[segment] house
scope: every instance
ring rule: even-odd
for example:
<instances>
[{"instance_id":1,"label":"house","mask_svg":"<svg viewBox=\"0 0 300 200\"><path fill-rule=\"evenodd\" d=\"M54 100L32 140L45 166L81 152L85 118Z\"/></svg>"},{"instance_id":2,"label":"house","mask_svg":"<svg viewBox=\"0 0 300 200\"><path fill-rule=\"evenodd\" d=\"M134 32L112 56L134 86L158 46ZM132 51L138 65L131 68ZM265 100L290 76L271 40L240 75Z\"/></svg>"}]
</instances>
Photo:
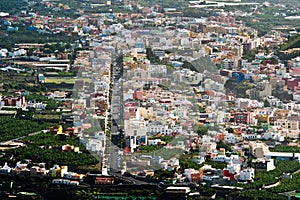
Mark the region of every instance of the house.
<instances>
[{"instance_id":1,"label":"house","mask_svg":"<svg viewBox=\"0 0 300 200\"><path fill-rule=\"evenodd\" d=\"M260 142L250 141L249 144L249 150L252 155L257 158L263 158L264 155L269 152L269 147L264 143Z\"/></svg>"},{"instance_id":2,"label":"house","mask_svg":"<svg viewBox=\"0 0 300 200\"><path fill-rule=\"evenodd\" d=\"M223 171L223 176L224 174L224 170L226 174L226 169L228 173L234 174L238 174L241 170L241 165L239 164L234 164L230 162L229 162L226 167Z\"/></svg>"},{"instance_id":3,"label":"house","mask_svg":"<svg viewBox=\"0 0 300 200\"><path fill-rule=\"evenodd\" d=\"M26 106L26 104L25 97L23 96L15 96L17 97L11 96L1 96L0 94L0 106L9 106L18 107L22 107Z\"/></svg>"},{"instance_id":4,"label":"house","mask_svg":"<svg viewBox=\"0 0 300 200\"><path fill-rule=\"evenodd\" d=\"M6 162L4 166L0 168L0 173L2 173L6 174L11 172L11 167L8 166Z\"/></svg>"},{"instance_id":5,"label":"house","mask_svg":"<svg viewBox=\"0 0 300 200\"><path fill-rule=\"evenodd\" d=\"M270 132L263 133L263 138L266 140L271 140L282 141L280 142L284 141L284 138L286 138L279 133L281 132L272 131Z\"/></svg>"},{"instance_id":6,"label":"house","mask_svg":"<svg viewBox=\"0 0 300 200\"><path fill-rule=\"evenodd\" d=\"M249 168L242 170L239 175L239 180L242 181L252 181L254 178L255 174L255 170L252 168Z\"/></svg>"},{"instance_id":7,"label":"house","mask_svg":"<svg viewBox=\"0 0 300 200\"><path fill-rule=\"evenodd\" d=\"M200 182L202 179L202 173L201 175L200 171L193 169L185 169L184 171L184 175L189 182Z\"/></svg>"},{"instance_id":8,"label":"house","mask_svg":"<svg viewBox=\"0 0 300 200\"><path fill-rule=\"evenodd\" d=\"M199 151L201 152L210 153L215 151L216 150L216 146L217 146L216 142L201 142L203 143L199 145Z\"/></svg>"},{"instance_id":9,"label":"house","mask_svg":"<svg viewBox=\"0 0 300 200\"><path fill-rule=\"evenodd\" d=\"M227 133L226 135L225 133L224 140L226 143L234 144L240 141L241 139L241 137L232 133Z\"/></svg>"},{"instance_id":10,"label":"house","mask_svg":"<svg viewBox=\"0 0 300 200\"><path fill-rule=\"evenodd\" d=\"M145 122L143 119L137 118L136 119L132 119L126 120L124 121L125 139L126 140L125 142L127 147L136 148L138 144L139 145L137 141L142 137L146 137L146 129Z\"/></svg>"},{"instance_id":11,"label":"house","mask_svg":"<svg viewBox=\"0 0 300 200\"><path fill-rule=\"evenodd\" d=\"M179 161L180 160L174 157L168 160L165 160L161 161L160 166L161 164L161 166L164 170L173 171L175 169L176 169L180 168Z\"/></svg>"},{"instance_id":12,"label":"house","mask_svg":"<svg viewBox=\"0 0 300 200\"><path fill-rule=\"evenodd\" d=\"M161 139L154 139L152 140L148 140L148 145L151 146L155 146L162 143Z\"/></svg>"},{"instance_id":13,"label":"house","mask_svg":"<svg viewBox=\"0 0 300 200\"><path fill-rule=\"evenodd\" d=\"M252 160L251 167L257 171L270 171L275 169L274 160L275 159L258 158L260 159L256 159Z\"/></svg>"},{"instance_id":14,"label":"house","mask_svg":"<svg viewBox=\"0 0 300 200\"><path fill-rule=\"evenodd\" d=\"M225 156L226 155L218 155L216 156L211 158L212 161L221 162L226 163L230 161L230 158Z\"/></svg>"},{"instance_id":15,"label":"house","mask_svg":"<svg viewBox=\"0 0 300 200\"><path fill-rule=\"evenodd\" d=\"M69 185L78 186L79 184L79 182L77 181L72 181L64 179L53 179L52 182L52 184L65 185Z\"/></svg>"},{"instance_id":16,"label":"house","mask_svg":"<svg viewBox=\"0 0 300 200\"><path fill-rule=\"evenodd\" d=\"M108 176L110 175L106 176L101 174L94 174L88 173L84 179L84 182L89 184L92 185L112 185L114 182L114 177L112 176Z\"/></svg>"},{"instance_id":17,"label":"house","mask_svg":"<svg viewBox=\"0 0 300 200\"><path fill-rule=\"evenodd\" d=\"M279 152L267 152L262 156L267 159L284 160L293 160L299 162L300 162L300 153L295 153Z\"/></svg>"},{"instance_id":18,"label":"house","mask_svg":"<svg viewBox=\"0 0 300 200\"><path fill-rule=\"evenodd\" d=\"M169 198L167 199L186 199L187 197L187 196L191 191L190 187L178 186L170 186L165 189L167 197Z\"/></svg>"},{"instance_id":19,"label":"house","mask_svg":"<svg viewBox=\"0 0 300 200\"><path fill-rule=\"evenodd\" d=\"M38 79L39 83L45 83L46 79L44 75L42 74L38 74Z\"/></svg>"},{"instance_id":20,"label":"house","mask_svg":"<svg viewBox=\"0 0 300 200\"><path fill-rule=\"evenodd\" d=\"M68 168L69 167L65 166L60 167L60 166L55 164L52 168L49 169L49 176L51 177L55 177L59 178L64 176L64 174L68 172Z\"/></svg>"},{"instance_id":21,"label":"house","mask_svg":"<svg viewBox=\"0 0 300 200\"><path fill-rule=\"evenodd\" d=\"M47 171L44 167L36 166L32 166L30 169L30 175L33 176L45 176L47 172Z\"/></svg>"},{"instance_id":22,"label":"house","mask_svg":"<svg viewBox=\"0 0 300 200\"><path fill-rule=\"evenodd\" d=\"M50 127L50 132L52 133L59 134L63 134L63 127L60 125L56 125L58 126L54 126Z\"/></svg>"},{"instance_id":23,"label":"house","mask_svg":"<svg viewBox=\"0 0 300 200\"><path fill-rule=\"evenodd\" d=\"M234 115L234 122L237 123L246 124L250 124L250 117L251 113L249 112L237 111L239 112L235 112Z\"/></svg>"}]
</instances>

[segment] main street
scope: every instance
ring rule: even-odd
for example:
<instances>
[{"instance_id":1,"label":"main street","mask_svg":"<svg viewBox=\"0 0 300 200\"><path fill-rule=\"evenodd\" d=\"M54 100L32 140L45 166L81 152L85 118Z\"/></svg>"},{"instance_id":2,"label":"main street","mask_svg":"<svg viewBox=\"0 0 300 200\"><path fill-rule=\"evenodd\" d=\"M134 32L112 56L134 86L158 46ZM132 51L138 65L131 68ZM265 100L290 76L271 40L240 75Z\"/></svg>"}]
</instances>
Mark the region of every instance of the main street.
<instances>
[{"instance_id":1,"label":"main street","mask_svg":"<svg viewBox=\"0 0 300 200\"><path fill-rule=\"evenodd\" d=\"M121 157L120 152L122 133L122 129L121 129L123 122L123 96L122 85L123 59L122 55L117 55L115 62L113 62L112 68L112 82L111 115L111 139L109 163L110 165L110 172L113 176L114 171L120 171L121 169Z\"/></svg>"}]
</instances>

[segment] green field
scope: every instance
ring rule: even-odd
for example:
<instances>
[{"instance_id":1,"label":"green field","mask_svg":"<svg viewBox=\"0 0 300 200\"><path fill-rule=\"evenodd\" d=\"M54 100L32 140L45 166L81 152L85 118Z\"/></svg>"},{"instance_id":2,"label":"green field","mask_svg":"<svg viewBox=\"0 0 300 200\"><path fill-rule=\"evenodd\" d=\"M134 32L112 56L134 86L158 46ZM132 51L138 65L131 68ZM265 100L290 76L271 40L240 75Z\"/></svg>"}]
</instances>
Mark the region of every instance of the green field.
<instances>
[{"instance_id":1,"label":"green field","mask_svg":"<svg viewBox=\"0 0 300 200\"><path fill-rule=\"evenodd\" d=\"M64 78L53 77L49 78L46 78L45 83L49 83L60 84L64 83L69 84L74 84L76 80L84 80L86 82L90 83L91 81L91 79L89 78L80 79L72 78Z\"/></svg>"}]
</instances>

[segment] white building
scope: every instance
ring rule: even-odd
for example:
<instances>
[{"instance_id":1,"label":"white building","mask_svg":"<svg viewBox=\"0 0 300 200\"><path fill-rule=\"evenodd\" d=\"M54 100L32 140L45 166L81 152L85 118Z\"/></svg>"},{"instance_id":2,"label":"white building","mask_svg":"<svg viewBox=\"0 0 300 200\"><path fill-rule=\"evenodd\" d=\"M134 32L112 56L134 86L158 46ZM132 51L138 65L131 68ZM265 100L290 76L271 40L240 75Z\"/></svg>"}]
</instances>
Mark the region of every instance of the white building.
<instances>
[{"instance_id":1,"label":"white building","mask_svg":"<svg viewBox=\"0 0 300 200\"><path fill-rule=\"evenodd\" d=\"M239 164L228 163L226 167L226 169L230 172L228 173L234 174L238 174L239 173L241 169L241 165Z\"/></svg>"},{"instance_id":2,"label":"white building","mask_svg":"<svg viewBox=\"0 0 300 200\"><path fill-rule=\"evenodd\" d=\"M195 85L201 83L199 82L203 80L203 74L193 71L192 71L188 69L183 69L179 71L175 71L173 74L174 80L180 82L178 83L187 84L193 84Z\"/></svg>"},{"instance_id":3,"label":"white building","mask_svg":"<svg viewBox=\"0 0 300 200\"><path fill-rule=\"evenodd\" d=\"M171 125L166 125L163 123L159 121L154 121L147 124L146 129L147 134L153 135L156 134L160 133L164 135L169 135L173 133L182 133L182 128L181 126Z\"/></svg>"},{"instance_id":4,"label":"white building","mask_svg":"<svg viewBox=\"0 0 300 200\"><path fill-rule=\"evenodd\" d=\"M152 139L154 140L149 140L147 141L149 146L156 146L163 141L160 140L162 139Z\"/></svg>"},{"instance_id":5,"label":"white building","mask_svg":"<svg viewBox=\"0 0 300 200\"><path fill-rule=\"evenodd\" d=\"M210 159L213 161L219 162L223 162L226 163L230 161L230 158L225 156L226 155L220 155L216 156Z\"/></svg>"},{"instance_id":6,"label":"white building","mask_svg":"<svg viewBox=\"0 0 300 200\"><path fill-rule=\"evenodd\" d=\"M273 140L280 141L280 142L284 141L285 137L284 136L279 133L281 132L267 132L263 134L263 138L266 140Z\"/></svg>"},{"instance_id":7,"label":"white building","mask_svg":"<svg viewBox=\"0 0 300 200\"><path fill-rule=\"evenodd\" d=\"M248 168L243 170L242 170L239 175L239 180L244 181L250 181L254 179L254 169L252 168Z\"/></svg>"},{"instance_id":8,"label":"white building","mask_svg":"<svg viewBox=\"0 0 300 200\"><path fill-rule=\"evenodd\" d=\"M241 139L241 138L236 135L231 133L227 133L224 138L224 141L231 144L234 144L242 140Z\"/></svg>"},{"instance_id":9,"label":"white building","mask_svg":"<svg viewBox=\"0 0 300 200\"><path fill-rule=\"evenodd\" d=\"M11 169L12 168L8 166L6 162L4 166L0 168L0 173L6 173L4 174L10 173Z\"/></svg>"},{"instance_id":10,"label":"white building","mask_svg":"<svg viewBox=\"0 0 300 200\"><path fill-rule=\"evenodd\" d=\"M252 160L252 166L255 170L256 171L270 171L275 169L276 168L274 164L274 159L259 158L259 159Z\"/></svg>"}]
</instances>

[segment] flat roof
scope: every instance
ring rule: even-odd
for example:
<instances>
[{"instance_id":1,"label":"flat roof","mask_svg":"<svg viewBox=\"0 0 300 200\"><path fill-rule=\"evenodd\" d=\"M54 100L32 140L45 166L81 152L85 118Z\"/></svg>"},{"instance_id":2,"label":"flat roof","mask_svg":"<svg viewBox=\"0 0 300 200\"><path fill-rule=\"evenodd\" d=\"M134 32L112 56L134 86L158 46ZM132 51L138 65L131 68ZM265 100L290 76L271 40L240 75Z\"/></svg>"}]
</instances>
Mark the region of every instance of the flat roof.
<instances>
[{"instance_id":1,"label":"flat roof","mask_svg":"<svg viewBox=\"0 0 300 200\"><path fill-rule=\"evenodd\" d=\"M269 153L265 153L264 156L273 156L288 157L293 157L293 153L291 152L267 152ZM295 153L295 157L300 157L300 153Z\"/></svg>"}]
</instances>

